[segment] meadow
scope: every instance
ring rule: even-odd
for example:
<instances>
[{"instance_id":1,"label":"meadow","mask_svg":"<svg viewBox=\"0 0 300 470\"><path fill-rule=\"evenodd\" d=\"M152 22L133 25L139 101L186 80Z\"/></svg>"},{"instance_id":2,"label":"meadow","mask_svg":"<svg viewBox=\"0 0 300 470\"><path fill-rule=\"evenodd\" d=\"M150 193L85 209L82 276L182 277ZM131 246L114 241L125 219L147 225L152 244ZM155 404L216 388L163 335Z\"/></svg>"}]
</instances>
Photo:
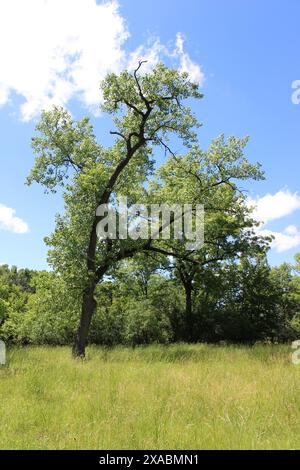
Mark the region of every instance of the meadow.
<instances>
[{"instance_id":1,"label":"meadow","mask_svg":"<svg viewBox=\"0 0 300 470\"><path fill-rule=\"evenodd\" d=\"M7 365L0 367L0 449L300 449L300 366L293 365L290 358L291 350L288 345L225 346L176 344L168 346L153 346L132 348L118 347L112 349L92 346L88 348L86 360L74 360L68 347L35 347L13 348L9 350Z\"/></svg>"}]
</instances>

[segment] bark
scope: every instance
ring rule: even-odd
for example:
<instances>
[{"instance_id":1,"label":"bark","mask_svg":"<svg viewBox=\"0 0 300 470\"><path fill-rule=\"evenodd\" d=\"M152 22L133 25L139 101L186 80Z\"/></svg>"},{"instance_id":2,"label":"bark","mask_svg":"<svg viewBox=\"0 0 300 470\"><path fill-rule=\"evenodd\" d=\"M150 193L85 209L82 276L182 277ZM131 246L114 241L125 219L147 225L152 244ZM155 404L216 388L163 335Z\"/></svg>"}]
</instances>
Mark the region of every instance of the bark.
<instances>
[{"instance_id":1,"label":"bark","mask_svg":"<svg viewBox=\"0 0 300 470\"><path fill-rule=\"evenodd\" d=\"M90 287L84 292L83 296L81 316L75 340L73 347L73 356L78 357L85 358L85 350L90 326L92 317L97 307L97 303L94 297L95 288L95 284L93 282Z\"/></svg>"},{"instance_id":2,"label":"bark","mask_svg":"<svg viewBox=\"0 0 300 470\"><path fill-rule=\"evenodd\" d=\"M186 303L185 307L186 325L186 329L187 339L188 341L192 341L193 337L193 320L192 299L192 286L191 282L185 282L184 286L185 290L185 297Z\"/></svg>"},{"instance_id":3,"label":"bark","mask_svg":"<svg viewBox=\"0 0 300 470\"><path fill-rule=\"evenodd\" d=\"M74 343L73 348L73 355L76 357L85 357L85 349L92 317L96 309L97 304L94 295L97 282L100 280L101 274L96 279L96 271L95 258L97 239L97 231L96 233L97 222L95 218L91 231L87 254L87 268L90 278L89 284L83 293L81 313L80 321Z\"/></svg>"},{"instance_id":4,"label":"bark","mask_svg":"<svg viewBox=\"0 0 300 470\"><path fill-rule=\"evenodd\" d=\"M185 291L185 337L187 341L193 341L193 308L192 299L193 285L194 271L187 270L183 264L179 264L177 268L178 273Z\"/></svg>"}]
</instances>

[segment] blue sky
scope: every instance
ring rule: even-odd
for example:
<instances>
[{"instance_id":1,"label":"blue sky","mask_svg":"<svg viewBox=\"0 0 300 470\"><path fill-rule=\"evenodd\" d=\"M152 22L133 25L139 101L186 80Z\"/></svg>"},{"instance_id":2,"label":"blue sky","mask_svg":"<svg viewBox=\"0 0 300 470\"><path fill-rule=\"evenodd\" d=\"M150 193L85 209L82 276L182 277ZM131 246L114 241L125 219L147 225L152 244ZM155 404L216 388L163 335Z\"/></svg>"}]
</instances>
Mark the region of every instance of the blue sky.
<instances>
[{"instance_id":1,"label":"blue sky","mask_svg":"<svg viewBox=\"0 0 300 470\"><path fill-rule=\"evenodd\" d=\"M125 0L102 5L94 0L2 0L0 8L1 27L0 38L0 164L0 262L35 268L46 268L46 248L42 239L54 228L54 215L63 209L60 196L45 195L39 186L26 187L24 181L34 162L30 141L41 108L55 103L65 105L75 117L91 114L99 140L105 144L108 140L109 123L104 116L96 116L101 98L98 91L98 82L107 71L132 65L138 58L147 57L150 65L160 60L187 70L200 83L205 98L195 105L195 111L203 126L199 132L200 143L205 149L213 137L224 131L225 135L251 136L246 152L250 160L262 162L267 180L246 186L249 191L249 197L258 203L257 216L266 223L261 229L276 234L276 240L270 254L272 264L292 260L295 253L300 250L300 208L299 181L300 105L292 103L292 83L300 78L299 31L300 4L298 0L184 0Z\"/></svg>"}]
</instances>

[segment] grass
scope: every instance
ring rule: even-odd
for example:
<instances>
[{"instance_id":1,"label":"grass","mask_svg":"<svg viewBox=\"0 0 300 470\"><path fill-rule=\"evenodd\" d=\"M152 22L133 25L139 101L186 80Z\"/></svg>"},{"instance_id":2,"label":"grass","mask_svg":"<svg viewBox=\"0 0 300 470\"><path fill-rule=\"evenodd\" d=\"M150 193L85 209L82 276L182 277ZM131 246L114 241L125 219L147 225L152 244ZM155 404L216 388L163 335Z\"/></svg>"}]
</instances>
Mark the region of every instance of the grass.
<instances>
[{"instance_id":1,"label":"grass","mask_svg":"<svg viewBox=\"0 0 300 470\"><path fill-rule=\"evenodd\" d=\"M31 347L9 350L7 366L0 366L0 449L300 449L300 366L291 365L289 346L268 346L258 345L253 347L194 345L181 344L168 346L153 346L133 349L120 347L111 349L89 347L86 361L72 360L69 348Z\"/></svg>"}]
</instances>

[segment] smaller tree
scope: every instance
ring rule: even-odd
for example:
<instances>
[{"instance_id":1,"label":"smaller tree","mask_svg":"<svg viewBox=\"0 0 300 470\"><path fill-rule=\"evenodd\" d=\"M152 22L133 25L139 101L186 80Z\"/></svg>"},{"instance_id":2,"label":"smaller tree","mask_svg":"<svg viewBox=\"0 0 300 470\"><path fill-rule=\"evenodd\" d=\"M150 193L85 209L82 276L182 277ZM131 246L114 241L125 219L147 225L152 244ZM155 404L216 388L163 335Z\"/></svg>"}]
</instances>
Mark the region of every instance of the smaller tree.
<instances>
[{"instance_id":1,"label":"smaller tree","mask_svg":"<svg viewBox=\"0 0 300 470\"><path fill-rule=\"evenodd\" d=\"M190 204L194 207L201 203L205 208L204 221L204 245L193 250L189 249L190 241L185 239L165 241L164 247L151 246L148 250L174 257L174 270L175 278L181 282L185 292L185 317L186 329L185 340L192 340L195 336L193 305L193 297L198 288L199 281L206 267L221 261L236 260L243 255L264 252L268 246L269 238L257 236L254 229L257 224L252 217L252 209L248 207L246 197L239 186L241 181L254 179L258 180L264 178L259 164L250 164L244 154L244 149L247 143L248 138L240 139L229 137L227 141L222 134L214 140L207 151L201 150L198 146L194 146L186 156L175 155L170 149L171 157L157 170L157 180L151 183L151 195L154 200L160 198L165 202L175 204L180 196L181 203Z\"/></svg>"}]
</instances>

